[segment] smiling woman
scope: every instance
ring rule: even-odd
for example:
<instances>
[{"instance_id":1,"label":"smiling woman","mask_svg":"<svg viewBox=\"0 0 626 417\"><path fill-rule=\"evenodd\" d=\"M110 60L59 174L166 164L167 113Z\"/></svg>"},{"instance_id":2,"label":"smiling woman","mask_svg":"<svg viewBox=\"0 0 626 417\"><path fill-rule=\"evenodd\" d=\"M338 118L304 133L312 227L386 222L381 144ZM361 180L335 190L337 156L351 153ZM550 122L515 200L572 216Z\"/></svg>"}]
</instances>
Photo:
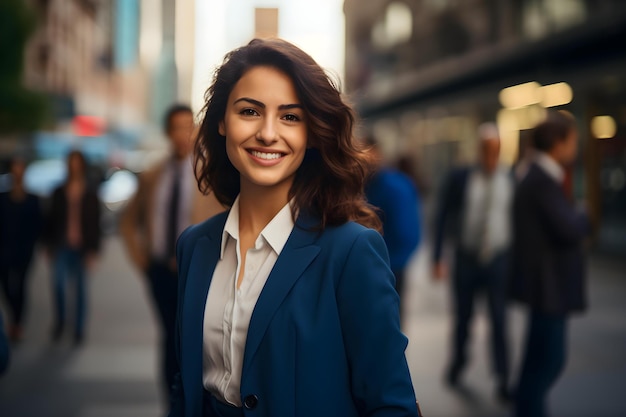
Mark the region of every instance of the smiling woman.
<instances>
[{"instance_id":1,"label":"smiling woman","mask_svg":"<svg viewBox=\"0 0 626 417\"><path fill-rule=\"evenodd\" d=\"M363 198L363 187L369 168L368 158L353 137L354 114L322 69L304 52L283 40L255 40L227 55L206 95L205 112L195 150L197 180L203 192L212 192L230 210L186 230L178 240L177 257L179 272L178 348L180 372L170 416L244 416L244 410L254 410L257 416L419 416L404 352L408 339L400 332L398 299L384 241L377 231L379 219Z\"/></svg>"}]
</instances>

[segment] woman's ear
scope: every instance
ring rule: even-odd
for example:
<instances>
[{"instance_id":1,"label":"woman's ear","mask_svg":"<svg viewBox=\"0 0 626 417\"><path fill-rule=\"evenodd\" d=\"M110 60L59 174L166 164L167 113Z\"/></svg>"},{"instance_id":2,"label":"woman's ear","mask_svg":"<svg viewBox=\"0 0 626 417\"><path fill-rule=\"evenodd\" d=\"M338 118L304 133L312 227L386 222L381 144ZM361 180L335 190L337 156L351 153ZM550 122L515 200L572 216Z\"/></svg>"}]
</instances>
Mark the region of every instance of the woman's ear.
<instances>
[{"instance_id":1,"label":"woman's ear","mask_svg":"<svg viewBox=\"0 0 626 417\"><path fill-rule=\"evenodd\" d=\"M222 136L226 136L226 133L224 121L223 120L219 122L218 127L218 133Z\"/></svg>"}]
</instances>

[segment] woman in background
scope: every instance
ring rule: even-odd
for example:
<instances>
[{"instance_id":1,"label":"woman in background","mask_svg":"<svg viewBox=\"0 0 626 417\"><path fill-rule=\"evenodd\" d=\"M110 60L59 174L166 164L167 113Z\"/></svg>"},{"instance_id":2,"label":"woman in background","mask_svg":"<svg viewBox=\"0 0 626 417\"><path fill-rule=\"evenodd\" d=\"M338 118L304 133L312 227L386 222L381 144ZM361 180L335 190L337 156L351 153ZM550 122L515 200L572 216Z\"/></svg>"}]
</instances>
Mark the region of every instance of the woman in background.
<instances>
[{"instance_id":1,"label":"woman in background","mask_svg":"<svg viewBox=\"0 0 626 417\"><path fill-rule=\"evenodd\" d=\"M101 237L100 218L100 205L96 192L90 188L86 177L87 165L84 155L78 151L71 151L67 158L68 166L68 174L66 182L54 191L45 224L44 237L47 251L53 264L53 284L56 312L56 320L52 334L53 341L57 341L62 335L66 319L65 296L68 277L71 275L75 281L76 307L74 331L74 343L78 345L83 343L86 311L86 302L85 275L92 265L99 250Z\"/></svg>"}]
</instances>

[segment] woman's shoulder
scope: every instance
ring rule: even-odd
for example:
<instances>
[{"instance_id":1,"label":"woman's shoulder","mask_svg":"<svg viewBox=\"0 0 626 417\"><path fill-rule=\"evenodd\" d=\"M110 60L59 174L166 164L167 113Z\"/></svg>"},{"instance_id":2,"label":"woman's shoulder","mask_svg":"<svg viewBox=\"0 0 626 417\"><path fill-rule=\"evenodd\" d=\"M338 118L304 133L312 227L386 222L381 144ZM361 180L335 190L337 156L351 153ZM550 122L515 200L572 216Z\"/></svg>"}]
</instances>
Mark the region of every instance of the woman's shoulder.
<instances>
[{"instance_id":1,"label":"woman's shoulder","mask_svg":"<svg viewBox=\"0 0 626 417\"><path fill-rule=\"evenodd\" d=\"M381 235L375 230L362 225L353 221L349 221L340 225L326 227L321 234L319 241L321 245L327 245L335 247L344 247L349 250L356 242L362 239L369 241L377 241L384 242Z\"/></svg>"},{"instance_id":2,"label":"woman's shoulder","mask_svg":"<svg viewBox=\"0 0 626 417\"><path fill-rule=\"evenodd\" d=\"M362 233L373 229L370 229L354 221L349 221L339 225L329 226L325 229L325 232L331 234L339 236L345 236L347 237L352 236L356 237Z\"/></svg>"},{"instance_id":3,"label":"woman's shoulder","mask_svg":"<svg viewBox=\"0 0 626 417\"><path fill-rule=\"evenodd\" d=\"M185 245L194 244L200 237L213 235L214 234L221 234L229 212L228 210L218 214L202 222L190 226L182 232L179 238L179 244Z\"/></svg>"}]
</instances>

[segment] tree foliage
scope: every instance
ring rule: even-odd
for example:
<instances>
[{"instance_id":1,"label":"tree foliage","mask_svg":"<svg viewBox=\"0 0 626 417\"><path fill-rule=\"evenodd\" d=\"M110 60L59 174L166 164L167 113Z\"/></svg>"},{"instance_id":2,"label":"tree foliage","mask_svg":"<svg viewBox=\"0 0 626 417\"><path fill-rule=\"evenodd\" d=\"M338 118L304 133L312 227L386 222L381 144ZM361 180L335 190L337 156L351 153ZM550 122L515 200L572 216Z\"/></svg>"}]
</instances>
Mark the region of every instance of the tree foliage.
<instances>
[{"instance_id":1,"label":"tree foliage","mask_svg":"<svg viewBox=\"0 0 626 417\"><path fill-rule=\"evenodd\" d=\"M30 36L36 28L36 20L32 11L24 0L0 0L0 133L22 132L36 129L44 123L48 114L48 105L45 95L25 89L21 83L24 66L24 55L26 44Z\"/></svg>"}]
</instances>

